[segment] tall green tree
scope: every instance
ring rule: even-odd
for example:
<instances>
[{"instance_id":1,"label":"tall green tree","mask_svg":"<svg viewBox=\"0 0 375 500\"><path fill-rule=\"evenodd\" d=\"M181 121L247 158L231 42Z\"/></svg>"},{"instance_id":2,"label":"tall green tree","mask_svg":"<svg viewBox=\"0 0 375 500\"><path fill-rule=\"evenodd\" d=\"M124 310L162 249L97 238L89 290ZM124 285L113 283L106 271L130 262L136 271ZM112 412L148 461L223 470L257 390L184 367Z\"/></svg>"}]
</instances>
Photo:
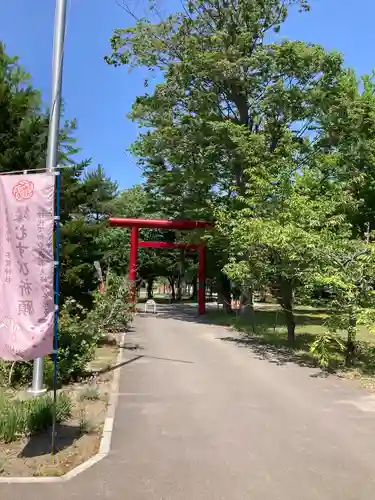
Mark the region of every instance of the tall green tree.
<instances>
[{"instance_id":1,"label":"tall green tree","mask_svg":"<svg viewBox=\"0 0 375 500\"><path fill-rule=\"evenodd\" d=\"M293 342L295 338L294 298L308 297L320 271L329 267L335 252L339 252L350 242L351 226L344 213L351 203L349 194L342 190L340 185L333 183L322 192L319 171L315 176L310 172L300 172L291 179L289 162L283 166L279 161L278 180L269 178L265 171L263 177L253 181L257 188L243 198L247 206L231 214L224 212L218 215L218 225L221 231L226 234L230 243L230 260L226 269L233 281L249 287L258 289L266 287L272 290L285 315L289 341ZM319 197L315 192L319 185Z\"/></svg>"},{"instance_id":2,"label":"tall green tree","mask_svg":"<svg viewBox=\"0 0 375 500\"><path fill-rule=\"evenodd\" d=\"M40 93L32 87L29 76L18 63L18 58L7 55L4 45L0 43L0 171L25 170L23 169L42 167L44 163L47 137L48 117L42 110L41 105Z\"/></svg>"},{"instance_id":3,"label":"tall green tree","mask_svg":"<svg viewBox=\"0 0 375 500\"><path fill-rule=\"evenodd\" d=\"M313 152L315 161L314 166L319 168L326 179L339 183L349 191L358 204L350 211L346 211L349 218L353 225L353 236L359 236L364 237L365 232L375 229L375 162L375 88L374 75L366 75L358 78L353 70L348 70L342 74L335 94L331 100L328 107L322 110L319 120L319 129Z\"/></svg>"},{"instance_id":4,"label":"tall green tree","mask_svg":"<svg viewBox=\"0 0 375 500\"><path fill-rule=\"evenodd\" d=\"M48 126L49 114L42 104L40 92L32 86L30 76L20 65L18 57L11 57L6 53L4 44L0 43L0 172L28 170L45 167L48 132ZM77 152L72 134L76 127L76 121L65 121L64 127L60 131L60 137L59 164L66 164L71 156Z\"/></svg>"},{"instance_id":5,"label":"tall green tree","mask_svg":"<svg viewBox=\"0 0 375 500\"><path fill-rule=\"evenodd\" d=\"M62 300L68 297L73 298L87 307L91 307L92 299L91 293L98 288L98 279L95 269L94 262L102 262L108 250L100 236L111 230L107 227L106 218L110 210L110 202L115 198L117 191L117 185L107 176L101 166L86 173L84 172L90 163L89 161L62 171L62 224L61 233L62 237L61 258L61 296Z\"/></svg>"},{"instance_id":6,"label":"tall green tree","mask_svg":"<svg viewBox=\"0 0 375 500\"><path fill-rule=\"evenodd\" d=\"M83 199L80 209L87 219L99 222L111 212L111 203L116 196L118 187L117 183L112 181L112 179L105 174L104 168L99 164L96 168L85 172L83 177L82 188Z\"/></svg>"},{"instance_id":7,"label":"tall green tree","mask_svg":"<svg viewBox=\"0 0 375 500\"><path fill-rule=\"evenodd\" d=\"M278 162L290 163L289 178L299 169L310 155L317 118L335 95L341 72L342 57L334 52L328 53L322 46L296 41L273 42L273 34L279 31L291 8L309 9L305 2L273 0L236 0L232 1L192 0L183 3L183 11L154 23L142 19L133 27L115 30L112 40L112 55L106 59L110 64L134 67L145 66L151 71L161 71L165 80L152 91L148 90L135 101L130 117L148 130L140 135L133 148L143 168L149 190L160 203L164 203L173 214L177 212L187 216L214 219L219 212L233 213L245 207L244 197L256 188L255 180L262 176L267 165L269 181L277 177ZM220 268L227 263L229 243L223 234L216 238L210 238L210 244L217 250L221 249ZM228 302L229 283L223 278L222 285L226 292Z\"/></svg>"}]
</instances>

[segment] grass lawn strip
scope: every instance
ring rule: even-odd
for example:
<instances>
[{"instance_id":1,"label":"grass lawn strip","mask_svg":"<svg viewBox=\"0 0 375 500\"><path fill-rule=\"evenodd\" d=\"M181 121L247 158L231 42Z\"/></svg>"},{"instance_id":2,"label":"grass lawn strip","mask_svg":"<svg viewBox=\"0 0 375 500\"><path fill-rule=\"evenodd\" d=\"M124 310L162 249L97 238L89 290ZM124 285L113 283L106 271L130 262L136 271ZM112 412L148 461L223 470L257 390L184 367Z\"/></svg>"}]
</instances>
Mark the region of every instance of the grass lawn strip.
<instances>
[{"instance_id":1,"label":"grass lawn strip","mask_svg":"<svg viewBox=\"0 0 375 500\"><path fill-rule=\"evenodd\" d=\"M209 311L207 315L207 322L230 327L240 334L228 336L223 340L248 347L260 357L264 359L275 360L281 364L291 362L305 366L319 366L316 358L310 351L310 347L316 336L325 330L324 321L327 316L325 310L302 306L296 308L295 313L296 325L296 340L293 346L287 342L286 328L282 311L277 305L265 304L255 304L255 313L252 321L246 316L227 314L222 311ZM353 367L347 370L344 366L344 354L338 348L330 351L330 372L351 379L358 379L361 384L371 389L375 389L375 336L364 327L360 327L357 334L358 348L358 355ZM345 333L341 332L344 340Z\"/></svg>"}]
</instances>

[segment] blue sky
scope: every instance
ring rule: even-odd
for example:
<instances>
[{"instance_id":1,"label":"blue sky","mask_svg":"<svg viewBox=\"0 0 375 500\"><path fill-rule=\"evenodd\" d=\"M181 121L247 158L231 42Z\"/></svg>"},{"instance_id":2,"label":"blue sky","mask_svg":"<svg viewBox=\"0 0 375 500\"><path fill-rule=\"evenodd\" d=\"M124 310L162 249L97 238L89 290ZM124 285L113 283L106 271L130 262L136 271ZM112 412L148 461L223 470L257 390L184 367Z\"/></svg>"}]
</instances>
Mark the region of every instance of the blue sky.
<instances>
[{"instance_id":1,"label":"blue sky","mask_svg":"<svg viewBox=\"0 0 375 500\"><path fill-rule=\"evenodd\" d=\"M140 181L140 174L135 161L126 150L136 137L138 132L137 126L125 118L136 96L142 92L143 70L130 73L125 69L108 67L102 57L109 52L109 41L113 28L129 26L133 21L118 5L116 0L72 0L69 14L65 55L63 94L66 105L66 118L78 118L79 129L77 133L78 142L82 150L82 157L92 157L94 164L101 163L111 177L119 182L121 187L129 187ZM282 31L282 36L322 44L328 49L336 49L344 54L346 64L356 69L358 73L371 72L375 65L375 61L372 55L375 35L371 35L375 13L375 0L361 0L359 9L353 0L312 0L313 8L310 14L291 16ZM8 53L20 56L21 63L32 76L33 84L42 91L43 98L48 103L50 98L51 62L55 0L0 0L0 37L6 44ZM178 0L159 0L161 12L176 10L180 4ZM137 6L137 13L143 13L148 0L129 0L130 5Z\"/></svg>"}]
</instances>

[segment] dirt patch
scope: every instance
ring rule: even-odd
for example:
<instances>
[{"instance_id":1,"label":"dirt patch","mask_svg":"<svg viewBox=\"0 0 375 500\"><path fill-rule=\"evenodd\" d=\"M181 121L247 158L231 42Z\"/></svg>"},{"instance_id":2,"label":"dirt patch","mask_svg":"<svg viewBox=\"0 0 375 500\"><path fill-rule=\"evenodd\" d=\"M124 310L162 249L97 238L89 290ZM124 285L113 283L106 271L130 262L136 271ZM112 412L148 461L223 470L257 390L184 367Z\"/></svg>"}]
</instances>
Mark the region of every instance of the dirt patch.
<instances>
[{"instance_id":1,"label":"dirt patch","mask_svg":"<svg viewBox=\"0 0 375 500\"><path fill-rule=\"evenodd\" d=\"M118 346L99 346L95 360L90 366L91 375L83 382L62 388L61 390L69 393L74 403L73 413L69 420L58 426L56 440L57 453L53 456L51 452L51 430L8 444L0 443L0 476L14 477L37 476L61 476L87 460L98 452L110 391L113 374L113 367L115 366L118 352ZM22 393L12 395L14 397L22 397Z\"/></svg>"}]
</instances>

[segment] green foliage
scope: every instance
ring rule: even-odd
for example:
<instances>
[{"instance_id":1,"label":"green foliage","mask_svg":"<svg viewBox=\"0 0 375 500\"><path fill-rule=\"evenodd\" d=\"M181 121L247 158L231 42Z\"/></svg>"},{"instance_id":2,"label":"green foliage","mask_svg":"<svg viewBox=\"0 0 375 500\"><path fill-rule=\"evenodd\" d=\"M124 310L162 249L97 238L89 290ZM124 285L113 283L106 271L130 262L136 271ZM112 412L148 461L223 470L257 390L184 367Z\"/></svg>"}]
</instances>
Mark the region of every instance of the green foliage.
<instances>
[{"instance_id":1,"label":"green foliage","mask_svg":"<svg viewBox=\"0 0 375 500\"><path fill-rule=\"evenodd\" d=\"M47 144L49 112L42 107L40 92L32 87L30 77L19 64L18 57L12 57L6 54L4 45L0 41L0 172L11 171L22 171L26 169L44 168ZM60 132L60 140L59 163L64 165L68 162L71 155L77 152L74 143L74 139L71 135L76 127L76 121L66 121Z\"/></svg>"},{"instance_id":2,"label":"green foliage","mask_svg":"<svg viewBox=\"0 0 375 500\"><path fill-rule=\"evenodd\" d=\"M130 232L122 228L112 228L110 230L102 231L97 234L96 243L103 253L102 260L104 270L110 269L119 275L124 275L127 270L129 260L130 240ZM139 185L122 191L108 203L108 212L114 217L144 217L147 211L148 198L143 188ZM144 253L140 252L140 263ZM143 239L143 232L141 235Z\"/></svg>"},{"instance_id":3,"label":"green foliage","mask_svg":"<svg viewBox=\"0 0 375 500\"><path fill-rule=\"evenodd\" d=\"M335 333L329 331L327 327L328 311L304 306L297 306L295 312L298 325L296 329L296 341L292 344L288 343L285 337L283 319L279 310L267 308L255 310L252 324L249 324L248 319L241 315L229 315L222 312L209 311L210 321L234 327L240 334L227 339L254 350L259 357L283 364L293 362L304 366L319 367L330 372L346 373L350 377L356 376L373 377L375 373L375 339L363 326L358 329L357 358L354 367L345 367L346 349L345 332L339 331Z\"/></svg>"},{"instance_id":4,"label":"green foliage","mask_svg":"<svg viewBox=\"0 0 375 500\"><path fill-rule=\"evenodd\" d=\"M18 385L22 385L30 380L30 376L32 369L32 362L21 362L13 363L0 360L0 386L6 387L7 386Z\"/></svg>"},{"instance_id":5,"label":"green foliage","mask_svg":"<svg viewBox=\"0 0 375 500\"><path fill-rule=\"evenodd\" d=\"M323 48L301 42L265 43L266 35L283 22L287 15L286 3L276 0L235 2L230 14L225 3L197 0L185 3L185 13L179 13L155 24L145 21L138 22L135 27L116 30L112 40L113 55L106 60L116 65L123 64L133 67L145 66L151 70L161 69L164 73L164 82L156 86L153 94L148 92L137 98L130 117L149 129L141 134L133 148L145 170L148 189L171 213L194 217L207 217L218 203L232 204L235 200L229 196L234 188L239 194L244 192L247 179L244 169L252 156L246 154L244 164L241 143L249 144L253 137L264 143L264 149L274 148L290 123L301 123L294 136L299 138L302 131L308 131L311 118L337 77L341 62L339 54L327 54Z\"/></svg>"},{"instance_id":6,"label":"green foliage","mask_svg":"<svg viewBox=\"0 0 375 500\"><path fill-rule=\"evenodd\" d=\"M90 326L92 333L95 331L96 341L105 337L108 332L124 332L132 319L131 309L133 306L130 300L130 296L128 283L126 279L109 272L107 275L104 293L96 292L94 295L94 306L85 319L85 323Z\"/></svg>"},{"instance_id":7,"label":"green foliage","mask_svg":"<svg viewBox=\"0 0 375 500\"><path fill-rule=\"evenodd\" d=\"M273 42L272 31L279 31L293 4L298 4L304 11L309 7L296 2L242 0L234 3L229 11L226 3L203 0L192 0L184 3L184 11L155 23L141 19L134 27L116 30L112 39L112 54L107 60L110 64L161 70L165 80L135 100L130 117L146 129L133 146L133 151L139 158L146 180L146 187L155 207L162 207L171 216L203 217L216 221L217 232L208 237L209 251L216 251L217 272L222 266L231 280L244 289L271 287L284 311L290 340L294 341L295 320L293 310L295 298L308 296L314 286L328 287L331 291L329 331L334 333L339 327L347 332L347 360L354 354L357 318L363 307L373 308L372 282L373 268L371 250L368 257L362 256L365 223L372 228L374 217L373 169L368 167L374 163L375 87L371 77L363 77L361 90L353 72L343 70L341 56L320 46L299 41ZM328 343L327 336L318 340L314 350Z\"/></svg>"},{"instance_id":8,"label":"green foliage","mask_svg":"<svg viewBox=\"0 0 375 500\"><path fill-rule=\"evenodd\" d=\"M60 382L64 383L82 376L86 373L88 363L94 358L96 349L101 333L97 327L93 329L93 325L86 318L87 312L74 299L68 299L61 309L59 317L59 343L58 366L58 377Z\"/></svg>"},{"instance_id":9,"label":"green foliage","mask_svg":"<svg viewBox=\"0 0 375 500\"><path fill-rule=\"evenodd\" d=\"M111 235L113 230L107 227L104 219L110 212L110 203L115 198L117 191L117 185L108 178L101 166L85 173L85 169L90 162L85 162L77 168L64 184L64 176L62 180L62 219L61 236L62 240L61 253L61 299L62 303L68 297L73 298L87 309L92 307L92 293L98 288L99 284L93 262L103 260L108 251L107 242L112 243ZM119 266L118 271L123 272L124 268Z\"/></svg>"},{"instance_id":10,"label":"green foliage","mask_svg":"<svg viewBox=\"0 0 375 500\"><path fill-rule=\"evenodd\" d=\"M178 279L181 273L188 275L196 275L196 255L185 252L182 259L181 252L140 248L138 253L137 274L139 279L152 280L159 276L165 276L171 281ZM154 197L145 186L136 185L132 188L123 191L108 204L111 215L119 217L140 218L165 218L167 214L160 206L156 207ZM103 263L105 269L110 269L121 275L128 265L130 245L130 235L128 230L114 228L109 231L102 231L98 236L97 241L100 248L104 250ZM194 242L197 235L185 234L158 230L143 229L139 230L139 239L146 241L172 241L174 237L180 241Z\"/></svg>"},{"instance_id":11,"label":"green foliage","mask_svg":"<svg viewBox=\"0 0 375 500\"><path fill-rule=\"evenodd\" d=\"M24 169L29 166L35 168L43 166L47 141L48 115L42 111L39 92L32 87L29 75L19 66L17 57L11 57L6 54L4 45L0 42L0 172Z\"/></svg>"},{"instance_id":12,"label":"green foliage","mask_svg":"<svg viewBox=\"0 0 375 500\"><path fill-rule=\"evenodd\" d=\"M95 272L94 262L101 260L103 253L97 245L97 237L104 229L103 224L91 223L87 223L83 217L78 217L68 221L62 225L61 230L62 245L61 250L61 298L62 304L68 296L73 298L85 307L91 307L92 303L91 293L98 288L99 282Z\"/></svg>"},{"instance_id":13,"label":"green foliage","mask_svg":"<svg viewBox=\"0 0 375 500\"><path fill-rule=\"evenodd\" d=\"M84 215L86 219L98 221L111 212L111 203L117 193L117 183L112 181L105 173L104 168L100 165L95 169L85 173L82 184L81 184L83 199L80 208L80 212Z\"/></svg>"},{"instance_id":14,"label":"green foliage","mask_svg":"<svg viewBox=\"0 0 375 500\"><path fill-rule=\"evenodd\" d=\"M61 239L60 256L61 268L60 289L59 346L58 362L60 382L68 382L84 374L88 363L93 358L98 341L110 330L117 331L123 329L131 319L125 303L126 293L121 287L115 291L120 279L112 275L105 296L95 294L99 284L94 267L94 261L103 261L110 251L106 241L113 247L112 230L108 228L104 220L111 210L111 204L117 195L117 184L106 175L102 166L88 170L90 160L75 163L72 157L79 151L73 135L77 125L75 121L66 121L60 132L58 163L68 167L61 170ZM24 72L16 59L6 55L4 46L0 42L0 172L44 168L47 143L49 112L42 105L39 92L32 87L29 75ZM0 384L5 385L24 385L31 381L32 363L12 363L0 362ZM53 364L51 358L45 361L45 382L50 386L53 376ZM123 274L126 268L126 260L118 261L117 271ZM123 244L116 246L124 248Z\"/></svg>"},{"instance_id":15,"label":"green foliage","mask_svg":"<svg viewBox=\"0 0 375 500\"><path fill-rule=\"evenodd\" d=\"M317 336L310 346L310 351L315 357L318 361L320 365L323 369L328 369L330 366L330 362L332 358L333 353L337 352L337 348L341 351L345 351L345 346L341 339L337 336L328 331L326 331Z\"/></svg>"},{"instance_id":16,"label":"green foliage","mask_svg":"<svg viewBox=\"0 0 375 500\"><path fill-rule=\"evenodd\" d=\"M129 293L127 283L124 279L108 272L105 293L94 292L93 308L89 311L85 310L82 306L73 299L67 300L61 310L59 322L59 340L58 373L60 382L66 382L85 375L88 363L94 359L97 346L106 337L109 332L123 332L132 320L132 316L130 312Z\"/></svg>"},{"instance_id":17,"label":"green foliage","mask_svg":"<svg viewBox=\"0 0 375 500\"><path fill-rule=\"evenodd\" d=\"M121 191L111 202L108 208L112 217L120 217L135 218L143 216L149 211L150 198L142 185L136 185L131 188Z\"/></svg>"},{"instance_id":18,"label":"green foliage","mask_svg":"<svg viewBox=\"0 0 375 500\"><path fill-rule=\"evenodd\" d=\"M23 401L19 400L9 399L0 395L0 441L7 443L11 442L26 436L29 436L46 429L52 425L54 407L54 403L52 397L48 395ZM56 408L56 420L59 424L71 416L72 408L72 401L67 393L61 393L57 395Z\"/></svg>"}]
</instances>

